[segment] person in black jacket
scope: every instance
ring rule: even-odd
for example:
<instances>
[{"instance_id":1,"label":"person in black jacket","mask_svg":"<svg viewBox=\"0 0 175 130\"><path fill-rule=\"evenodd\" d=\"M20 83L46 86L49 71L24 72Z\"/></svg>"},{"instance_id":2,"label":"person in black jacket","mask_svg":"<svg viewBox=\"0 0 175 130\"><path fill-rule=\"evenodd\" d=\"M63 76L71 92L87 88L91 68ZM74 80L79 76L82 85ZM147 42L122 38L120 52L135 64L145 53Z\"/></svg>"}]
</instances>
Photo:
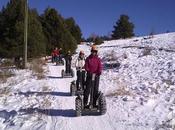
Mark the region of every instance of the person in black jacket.
<instances>
[{"instance_id":1,"label":"person in black jacket","mask_svg":"<svg viewBox=\"0 0 175 130\"><path fill-rule=\"evenodd\" d=\"M59 60L61 63L63 56L62 47L61 49L60 47L59 52Z\"/></svg>"},{"instance_id":2,"label":"person in black jacket","mask_svg":"<svg viewBox=\"0 0 175 130\"><path fill-rule=\"evenodd\" d=\"M71 63L72 59L71 52L69 50L65 57L66 65L66 73L71 73Z\"/></svg>"}]
</instances>

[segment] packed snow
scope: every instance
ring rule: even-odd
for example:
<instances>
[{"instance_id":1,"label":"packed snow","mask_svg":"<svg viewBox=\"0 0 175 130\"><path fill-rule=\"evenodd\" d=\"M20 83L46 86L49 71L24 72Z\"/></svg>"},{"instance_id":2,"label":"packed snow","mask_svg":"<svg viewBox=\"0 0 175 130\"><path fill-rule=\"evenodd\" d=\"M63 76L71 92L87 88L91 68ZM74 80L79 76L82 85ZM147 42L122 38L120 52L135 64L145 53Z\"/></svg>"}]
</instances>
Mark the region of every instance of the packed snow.
<instances>
[{"instance_id":1,"label":"packed snow","mask_svg":"<svg viewBox=\"0 0 175 130\"><path fill-rule=\"evenodd\" d=\"M100 90L105 94L107 102L107 113L102 116L89 116L75 117L75 97L70 96L70 83L77 78L61 78L61 71L65 66L56 66L52 63L48 63L44 66L45 72L45 78L38 80L31 70L18 70L14 69L15 76L8 78L7 82L0 84L0 130L63 130L175 130L175 46L175 33L167 33L158 35L141 37L123 40L105 41L102 45L98 46L99 50L99 55L103 62L103 72L100 81ZM77 53L83 49L87 57L90 52L90 45L84 44L78 46ZM75 61L77 54L73 55L73 62ZM73 64L72 67L75 69Z\"/></svg>"}]
</instances>

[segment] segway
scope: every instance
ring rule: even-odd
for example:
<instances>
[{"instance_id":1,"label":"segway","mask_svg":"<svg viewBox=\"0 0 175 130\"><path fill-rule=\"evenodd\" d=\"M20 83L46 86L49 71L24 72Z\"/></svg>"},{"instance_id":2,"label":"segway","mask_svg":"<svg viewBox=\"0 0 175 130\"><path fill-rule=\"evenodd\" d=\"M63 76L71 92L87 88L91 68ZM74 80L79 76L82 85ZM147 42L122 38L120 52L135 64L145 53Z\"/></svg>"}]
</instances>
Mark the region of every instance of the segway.
<instances>
[{"instance_id":1,"label":"segway","mask_svg":"<svg viewBox=\"0 0 175 130\"><path fill-rule=\"evenodd\" d=\"M60 55L58 58L57 56L56 65L56 66L63 65L64 65L64 61L62 57L61 59Z\"/></svg>"},{"instance_id":2,"label":"segway","mask_svg":"<svg viewBox=\"0 0 175 130\"><path fill-rule=\"evenodd\" d=\"M75 100L75 101L76 116L91 115L104 115L106 113L107 109L106 104L106 100L103 94L103 92L102 94L99 90L97 101L96 99L96 106L93 106L93 96L95 85L95 74L93 74L92 77L91 81L90 96L90 101L89 106L90 107L86 108L83 101L84 95L78 95Z\"/></svg>"},{"instance_id":3,"label":"segway","mask_svg":"<svg viewBox=\"0 0 175 130\"><path fill-rule=\"evenodd\" d=\"M64 60L62 59L60 59L56 61L56 66L63 65L64 65Z\"/></svg>"},{"instance_id":4,"label":"segway","mask_svg":"<svg viewBox=\"0 0 175 130\"><path fill-rule=\"evenodd\" d=\"M70 88L70 92L71 96L79 95L83 95L84 91L83 82L82 76L83 72L81 67L80 70L79 79L77 76L77 81L75 81L75 80L71 82Z\"/></svg>"},{"instance_id":5,"label":"segway","mask_svg":"<svg viewBox=\"0 0 175 130\"><path fill-rule=\"evenodd\" d=\"M71 70L71 64L68 65L70 66L66 65L65 69L66 68L65 72L63 69L61 72L62 78L70 78L74 77L74 72L72 68Z\"/></svg>"}]
</instances>

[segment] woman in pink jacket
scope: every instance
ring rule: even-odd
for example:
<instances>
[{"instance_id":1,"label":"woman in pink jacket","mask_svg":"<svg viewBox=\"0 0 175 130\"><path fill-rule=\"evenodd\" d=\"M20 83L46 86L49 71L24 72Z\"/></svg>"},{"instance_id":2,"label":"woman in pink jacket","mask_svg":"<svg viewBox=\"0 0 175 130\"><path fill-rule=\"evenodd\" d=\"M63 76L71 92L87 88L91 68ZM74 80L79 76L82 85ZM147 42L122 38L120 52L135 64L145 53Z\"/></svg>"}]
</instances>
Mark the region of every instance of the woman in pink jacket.
<instances>
[{"instance_id":1,"label":"woman in pink jacket","mask_svg":"<svg viewBox=\"0 0 175 130\"><path fill-rule=\"evenodd\" d=\"M91 53L87 58L85 62L85 70L87 71L86 84L86 88L84 92L84 103L87 108L88 98L90 93L91 83L92 75L95 74L95 86L93 96L93 105L96 106L96 101L98 97L99 84L100 76L102 71L102 67L101 60L98 56L97 54L98 52L97 48L94 45L91 49Z\"/></svg>"}]
</instances>

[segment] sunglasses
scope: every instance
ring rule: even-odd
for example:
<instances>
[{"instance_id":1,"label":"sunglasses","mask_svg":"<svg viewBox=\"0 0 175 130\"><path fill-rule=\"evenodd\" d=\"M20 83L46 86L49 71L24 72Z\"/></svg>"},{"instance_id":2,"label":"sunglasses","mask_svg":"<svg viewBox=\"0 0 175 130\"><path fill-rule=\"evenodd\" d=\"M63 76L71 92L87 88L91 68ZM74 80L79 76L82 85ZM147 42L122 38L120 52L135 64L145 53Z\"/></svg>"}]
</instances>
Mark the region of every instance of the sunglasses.
<instances>
[{"instance_id":1,"label":"sunglasses","mask_svg":"<svg viewBox=\"0 0 175 130\"><path fill-rule=\"evenodd\" d=\"M95 50L91 50L92 53L97 53L99 51Z\"/></svg>"}]
</instances>

